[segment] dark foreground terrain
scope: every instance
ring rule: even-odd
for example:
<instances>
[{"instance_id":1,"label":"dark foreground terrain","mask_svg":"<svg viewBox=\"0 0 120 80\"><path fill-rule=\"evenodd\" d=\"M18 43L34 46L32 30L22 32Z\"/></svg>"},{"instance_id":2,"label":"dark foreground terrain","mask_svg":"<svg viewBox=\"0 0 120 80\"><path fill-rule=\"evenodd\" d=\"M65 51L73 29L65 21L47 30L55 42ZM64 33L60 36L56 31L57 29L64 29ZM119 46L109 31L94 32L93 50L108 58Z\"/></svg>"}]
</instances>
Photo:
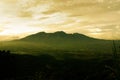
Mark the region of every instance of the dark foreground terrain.
<instances>
[{"instance_id":1,"label":"dark foreground terrain","mask_svg":"<svg viewBox=\"0 0 120 80\"><path fill-rule=\"evenodd\" d=\"M115 61L112 56L110 57L106 56L97 58L98 57L90 58L81 58L83 57L82 55L74 54L64 54L66 53L62 54L61 52L61 57L56 57L52 55L48 54L43 54L35 56L29 55L25 55L11 54L10 51L0 51L0 80L119 80L119 73L120 75L119 66L119 61Z\"/></svg>"}]
</instances>

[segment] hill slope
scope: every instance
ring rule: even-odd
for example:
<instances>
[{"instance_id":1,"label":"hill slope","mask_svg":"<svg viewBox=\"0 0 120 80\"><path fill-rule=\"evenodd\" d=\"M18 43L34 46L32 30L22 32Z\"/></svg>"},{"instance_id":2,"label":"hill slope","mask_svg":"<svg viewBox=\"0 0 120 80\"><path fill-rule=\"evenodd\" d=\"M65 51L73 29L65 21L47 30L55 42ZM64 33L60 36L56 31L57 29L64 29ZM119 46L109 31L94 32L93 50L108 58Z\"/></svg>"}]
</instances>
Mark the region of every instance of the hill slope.
<instances>
[{"instance_id":1,"label":"hill slope","mask_svg":"<svg viewBox=\"0 0 120 80\"><path fill-rule=\"evenodd\" d=\"M1 44L1 49L9 49L13 51L24 53L33 52L47 51L86 51L90 53L90 52L105 53L112 53L112 41L108 40L103 40L91 38L81 34L76 33L72 34L68 34L64 32L60 31L59 32L51 33L40 32L36 34L30 35L22 39L18 40L11 41L2 43L1 42L2 46ZM120 43L120 41L116 41L117 47Z\"/></svg>"},{"instance_id":2,"label":"hill slope","mask_svg":"<svg viewBox=\"0 0 120 80\"><path fill-rule=\"evenodd\" d=\"M29 41L39 41L39 42L43 40L43 41L47 40L45 41L56 40L54 41L61 40L62 41L63 40L64 41L69 40L67 41L74 40L72 41L78 40L82 40L86 41L91 40L95 40L95 39L85 36L86 35L76 33L72 34L68 34L62 31L57 31L59 32L51 33L39 32L39 33L28 36L20 40Z\"/></svg>"}]
</instances>

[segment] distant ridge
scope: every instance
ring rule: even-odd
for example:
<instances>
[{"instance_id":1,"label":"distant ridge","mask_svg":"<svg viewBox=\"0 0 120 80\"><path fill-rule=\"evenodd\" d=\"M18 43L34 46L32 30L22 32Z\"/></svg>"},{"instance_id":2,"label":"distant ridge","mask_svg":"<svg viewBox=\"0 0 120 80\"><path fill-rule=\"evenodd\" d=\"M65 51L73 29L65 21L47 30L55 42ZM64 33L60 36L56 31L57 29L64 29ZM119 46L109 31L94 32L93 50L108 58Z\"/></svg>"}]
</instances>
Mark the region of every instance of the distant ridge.
<instances>
[{"instance_id":1,"label":"distant ridge","mask_svg":"<svg viewBox=\"0 0 120 80\"><path fill-rule=\"evenodd\" d=\"M44 40L42 41L47 40L74 40L72 41L77 40L86 40L84 41L93 40L98 40L84 35L82 34L77 33L69 34L66 33L62 31L56 31L58 32L51 33L41 32L27 36L27 37L20 39L23 40L27 41L25 40L30 41L39 41Z\"/></svg>"},{"instance_id":2,"label":"distant ridge","mask_svg":"<svg viewBox=\"0 0 120 80\"><path fill-rule=\"evenodd\" d=\"M112 55L112 41L110 40L105 40L92 38L82 34L77 33L69 34L62 31L58 31L58 32L51 33L41 32L27 36L27 37L17 40L15 40L3 43L2 44L1 48L6 49L10 49L14 51L19 52L23 54L29 52L29 51L33 53L36 53L42 51L70 51L70 52L75 51L88 51L90 55L90 52L93 52L93 54L97 52L98 53L111 53ZM118 52L119 50L120 41L115 41Z\"/></svg>"}]
</instances>

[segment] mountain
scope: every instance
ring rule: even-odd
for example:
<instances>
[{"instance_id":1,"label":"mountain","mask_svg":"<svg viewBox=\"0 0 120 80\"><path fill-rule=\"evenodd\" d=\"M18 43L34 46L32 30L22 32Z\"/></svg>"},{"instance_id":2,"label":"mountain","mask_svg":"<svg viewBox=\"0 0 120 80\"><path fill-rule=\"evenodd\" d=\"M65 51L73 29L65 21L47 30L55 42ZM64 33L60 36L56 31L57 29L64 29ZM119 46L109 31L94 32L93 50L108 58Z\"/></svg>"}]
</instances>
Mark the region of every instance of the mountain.
<instances>
[{"instance_id":1,"label":"mountain","mask_svg":"<svg viewBox=\"0 0 120 80\"><path fill-rule=\"evenodd\" d=\"M51 33L39 32L39 33L28 36L20 40L27 41L39 41L37 42L44 41L54 41L55 39L55 41L59 40L60 42L63 41L67 41L65 40L70 41L72 40L73 41L79 40L78 41L84 40L85 41L92 40L96 40L96 39L86 36L82 34L76 33L72 34L68 34L62 31L57 31L59 32Z\"/></svg>"},{"instance_id":2,"label":"mountain","mask_svg":"<svg viewBox=\"0 0 120 80\"><path fill-rule=\"evenodd\" d=\"M79 50L83 51L87 50L91 51L95 50L95 51L99 50L97 51L101 50L100 51L107 49L109 49L113 46L111 46L111 41L107 40L103 40L92 38L82 34L77 33L69 34L66 33L62 31L60 31L53 33L49 33L41 32L31 35L28 36L22 39L21 39L17 41L31 43L36 44L40 46L44 49L55 50L65 50L70 51L68 50L75 51L79 51ZM103 47L106 46L105 48Z\"/></svg>"},{"instance_id":3,"label":"mountain","mask_svg":"<svg viewBox=\"0 0 120 80\"><path fill-rule=\"evenodd\" d=\"M87 51L87 53L112 53L112 49L113 45L112 40L104 40L92 38L78 33L68 34L62 31L57 31L59 32L52 33L38 32L40 33L33 34L21 39L12 41L4 42L0 43L1 44L0 48L3 49L8 49L12 51L24 54L25 53L38 53L42 51L67 51L72 52L76 51L85 52ZM115 41L116 47L119 48L120 42L120 41Z\"/></svg>"}]
</instances>

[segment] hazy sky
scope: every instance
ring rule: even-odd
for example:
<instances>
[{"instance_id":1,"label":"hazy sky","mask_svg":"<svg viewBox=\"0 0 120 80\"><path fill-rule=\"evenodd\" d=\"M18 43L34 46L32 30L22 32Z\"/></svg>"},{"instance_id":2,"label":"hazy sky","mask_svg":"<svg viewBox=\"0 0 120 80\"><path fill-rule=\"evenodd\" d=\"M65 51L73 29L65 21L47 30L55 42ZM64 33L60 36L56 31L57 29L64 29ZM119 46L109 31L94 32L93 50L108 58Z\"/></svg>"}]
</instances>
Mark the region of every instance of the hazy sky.
<instances>
[{"instance_id":1,"label":"hazy sky","mask_svg":"<svg viewBox=\"0 0 120 80\"><path fill-rule=\"evenodd\" d=\"M98 38L111 39L120 39L120 0L0 0L0 39L3 40L12 39L26 36L27 35L38 32L43 31L47 32L64 31L68 33L72 33L76 32L80 33L94 37Z\"/></svg>"}]
</instances>

